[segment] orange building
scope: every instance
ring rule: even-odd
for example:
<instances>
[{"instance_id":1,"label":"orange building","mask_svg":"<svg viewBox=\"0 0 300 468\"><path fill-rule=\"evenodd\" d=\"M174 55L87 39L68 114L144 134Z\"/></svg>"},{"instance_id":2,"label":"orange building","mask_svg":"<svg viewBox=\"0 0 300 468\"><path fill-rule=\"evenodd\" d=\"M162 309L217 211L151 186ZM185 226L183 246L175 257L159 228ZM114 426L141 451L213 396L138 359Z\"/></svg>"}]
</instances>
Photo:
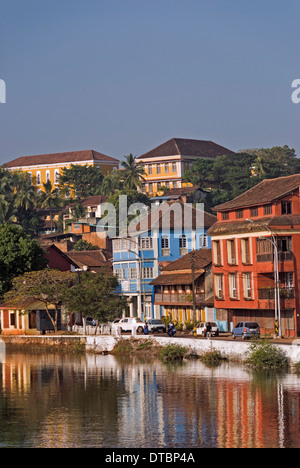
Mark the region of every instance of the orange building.
<instances>
[{"instance_id":1,"label":"orange building","mask_svg":"<svg viewBox=\"0 0 300 468\"><path fill-rule=\"evenodd\" d=\"M263 333L274 334L276 305L275 298L276 249L278 258L280 318L283 336L297 337L300 331L300 228L300 174L264 181L235 199L216 207L218 222L207 231L212 239L215 307L227 309L229 322L255 321L259 324Z\"/></svg>"},{"instance_id":2,"label":"orange building","mask_svg":"<svg viewBox=\"0 0 300 468\"><path fill-rule=\"evenodd\" d=\"M37 190L42 190L43 184L50 181L53 186L58 186L60 175L63 169L72 167L70 165L89 165L100 168L103 175L105 175L111 171L119 168L119 160L92 150L87 150L83 151L59 153L20 157L4 165L9 171L21 171L27 173L29 178L34 186L36 186Z\"/></svg>"},{"instance_id":3,"label":"orange building","mask_svg":"<svg viewBox=\"0 0 300 468\"><path fill-rule=\"evenodd\" d=\"M155 194L160 191L163 186L168 189L186 187L187 183L183 181L184 173L193 167L193 163L199 158L212 159L220 156L234 153L230 150L210 141L197 140L191 139L172 138L172 139L137 158L137 161L144 164L146 174L144 177L145 181L144 190L146 193Z\"/></svg>"}]
</instances>

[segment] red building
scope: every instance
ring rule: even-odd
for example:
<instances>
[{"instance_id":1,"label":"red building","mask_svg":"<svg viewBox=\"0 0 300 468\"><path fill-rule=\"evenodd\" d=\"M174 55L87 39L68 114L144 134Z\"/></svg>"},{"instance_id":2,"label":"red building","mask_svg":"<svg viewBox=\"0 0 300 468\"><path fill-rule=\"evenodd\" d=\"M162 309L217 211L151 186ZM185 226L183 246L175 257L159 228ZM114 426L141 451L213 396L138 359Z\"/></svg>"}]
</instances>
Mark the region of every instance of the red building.
<instances>
[{"instance_id":1,"label":"red building","mask_svg":"<svg viewBox=\"0 0 300 468\"><path fill-rule=\"evenodd\" d=\"M228 321L236 325L238 321L249 320L258 322L263 333L274 334L276 305L275 298L276 255L278 259L281 330L284 336L299 336L300 328L299 306L300 272L300 174L290 176L265 180L253 188L231 201L216 207L218 222L207 231L212 238L215 307L228 310Z\"/></svg>"}]
</instances>

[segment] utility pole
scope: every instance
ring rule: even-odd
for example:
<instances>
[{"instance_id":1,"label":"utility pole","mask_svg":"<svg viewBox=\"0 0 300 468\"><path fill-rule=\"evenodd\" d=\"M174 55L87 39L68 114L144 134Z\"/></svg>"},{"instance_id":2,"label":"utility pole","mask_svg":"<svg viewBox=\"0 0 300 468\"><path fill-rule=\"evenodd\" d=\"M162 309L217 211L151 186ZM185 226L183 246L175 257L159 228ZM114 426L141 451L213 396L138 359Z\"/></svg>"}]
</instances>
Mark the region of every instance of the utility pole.
<instances>
[{"instance_id":1,"label":"utility pole","mask_svg":"<svg viewBox=\"0 0 300 468\"><path fill-rule=\"evenodd\" d=\"M195 251L194 249L191 253L191 263L192 279L192 283L193 303L193 323L194 327L193 331L194 333L194 337L198 336L197 335L196 318L196 300L195 281L195 260L194 255Z\"/></svg>"}]
</instances>

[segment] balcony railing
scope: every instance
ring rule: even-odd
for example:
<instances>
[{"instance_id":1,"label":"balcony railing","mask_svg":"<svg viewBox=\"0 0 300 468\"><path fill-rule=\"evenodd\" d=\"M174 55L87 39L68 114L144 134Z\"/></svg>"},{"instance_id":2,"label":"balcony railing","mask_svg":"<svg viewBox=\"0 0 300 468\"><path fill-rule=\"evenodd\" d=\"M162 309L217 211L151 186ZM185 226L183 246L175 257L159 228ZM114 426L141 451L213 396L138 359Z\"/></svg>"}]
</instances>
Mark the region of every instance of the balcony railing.
<instances>
[{"instance_id":1,"label":"balcony railing","mask_svg":"<svg viewBox=\"0 0 300 468\"><path fill-rule=\"evenodd\" d=\"M164 304L192 304L193 302L193 297L192 293L188 294L172 293L156 293L155 296L155 303ZM198 304L202 303L205 299L205 295L203 294L195 294L196 302Z\"/></svg>"},{"instance_id":2,"label":"balcony railing","mask_svg":"<svg viewBox=\"0 0 300 468\"><path fill-rule=\"evenodd\" d=\"M275 289L273 288L265 288L263 289L259 289L258 292L258 299L263 300L263 299L268 300L274 300L275 296ZM280 288L280 298L283 299L294 299L295 297L295 288Z\"/></svg>"}]
</instances>

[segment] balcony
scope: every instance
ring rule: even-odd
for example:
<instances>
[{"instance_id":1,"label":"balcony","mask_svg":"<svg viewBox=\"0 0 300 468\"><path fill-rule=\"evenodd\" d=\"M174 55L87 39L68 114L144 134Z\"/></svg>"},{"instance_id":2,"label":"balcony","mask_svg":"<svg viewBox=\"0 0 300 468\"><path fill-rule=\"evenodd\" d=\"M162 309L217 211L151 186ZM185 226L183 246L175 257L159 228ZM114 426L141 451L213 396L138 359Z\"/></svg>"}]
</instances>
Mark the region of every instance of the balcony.
<instances>
[{"instance_id":1,"label":"balcony","mask_svg":"<svg viewBox=\"0 0 300 468\"><path fill-rule=\"evenodd\" d=\"M192 305L193 301L193 297L192 293L188 294L182 293L183 294L177 293L156 293L155 296L155 304L168 305L173 305L177 304L184 305ZM200 304L204 302L205 300L205 295L206 294L202 293L200 294L196 294L196 304Z\"/></svg>"},{"instance_id":2,"label":"balcony","mask_svg":"<svg viewBox=\"0 0 300 468\"><path fill-rule=\"evenodd\" d=\"M258 289L258 295L259 305L260 309L271 309L275 308L275 288L264 288L262 289ZM291 309L295 308L296 304L295 297L295 288L280 288L280 304L282 309Z\"/></svg>"}]
</instances>

